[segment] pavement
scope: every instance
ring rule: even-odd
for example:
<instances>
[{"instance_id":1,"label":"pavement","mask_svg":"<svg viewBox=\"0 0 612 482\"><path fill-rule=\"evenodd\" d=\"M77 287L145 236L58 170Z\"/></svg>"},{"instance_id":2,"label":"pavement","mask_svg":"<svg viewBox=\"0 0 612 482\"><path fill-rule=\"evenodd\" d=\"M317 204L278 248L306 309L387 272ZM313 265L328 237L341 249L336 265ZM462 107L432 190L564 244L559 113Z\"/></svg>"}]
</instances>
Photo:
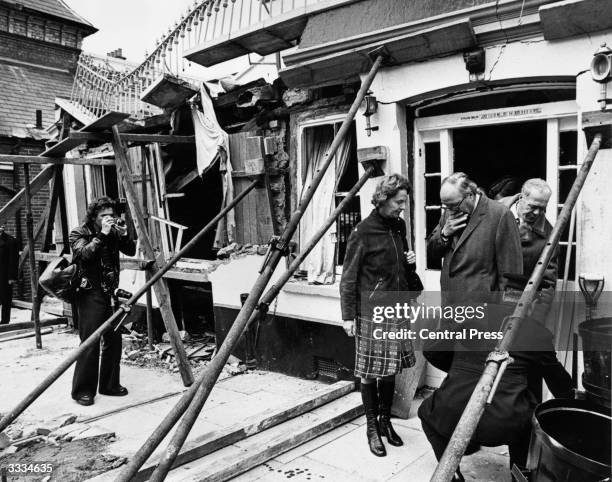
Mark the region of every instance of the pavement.
<instances>
[{"instance_id":1,"label":"pavement","mask_svg":"<svg viewBox=\"0 0 612 482\"><path fill-rule=\"evenodd\" d=\"M240 482L293 480L300 481L428 481L436 466L435 458L416 417L407 420L393 419L394 426L404 441L404 447L393 447L386 444L388 455L383 458L374 457L368 450L365 434L365 420L362 416L277 457L233 479ZM112 397L97 395L94 406L84 407L70 399L70 388L73 370L72 366L35 401L14 423L12 429L28 431L38 427L52 428L70 415L76 415L79 421L88 421L105 430L115 432L116 438L106 447L109 454L128 457L138 449L185 390L177 373L122 364L121 381L131 391L127 397ZM220 381L215 387L190 436L197 437L211 431L221 430L256 414L290 404L305 393L320 388L320 382L300 379L270 372L250 371ZM0 414L8 411L29 392L79 344L78 334L57 326L53 333L43 336L43 350L36 349L34 337L0 343L0 367L3 382L0 392ZM467 481L509 482L507 446L485 449L462 460L462 471ZM25 310L14 310L13 322L29 320L29 313ZM167 443L163 442L158 450L164 449Z\"/></svg>"},{"instance_id":2,"label":"pavement","mask_svg":"<svg viewBox=\"0 0 612 482\"><path fill-rule=\"evenodd\" d=\"M415 417L405 420L392 418L393 425L405 444L400 447L394 447L385 442L387 457L376 457L369 452L366 439L365 416L362 416L273 459L233 479L234 482L320 481L345 482L428 482L436 467L436 459L421 428L419 419ZM464 457L461 463L461 469L466 481L490 482L510 482L508 453L506 446L492 448L486 448L473 455Z\"/></svg>"}]
</instances>

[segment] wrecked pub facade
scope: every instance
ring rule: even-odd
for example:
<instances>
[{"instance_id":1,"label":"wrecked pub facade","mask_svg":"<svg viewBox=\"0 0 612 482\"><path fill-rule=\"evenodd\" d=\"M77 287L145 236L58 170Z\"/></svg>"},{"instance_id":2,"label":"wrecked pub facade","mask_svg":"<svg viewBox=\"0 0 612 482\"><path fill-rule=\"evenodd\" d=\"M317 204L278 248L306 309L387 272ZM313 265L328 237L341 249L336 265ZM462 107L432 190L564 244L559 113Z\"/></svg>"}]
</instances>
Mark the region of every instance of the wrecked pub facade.
<instances>
[{"instance_id":1,"label":"wrecked pub facade","mask_svg":"<svg viewBox=\"0 0 612 482\"><path fill-rule=\"evenodd\" d=\"M296 253L363 173L358 159L378 151L386 173L399 172L409 177L414 187L405 219L417 256L418 271L428 291L439 291L439 266L426 258L425 239L440 217L438 194L441 180L453 171L465 171L485 190L502 176L545 178L554 191L546 216L554 222L589 145L582 129L592 111L609 113L610 106L599 107L600 88L588 71L591 59L602 43L612 41L607 1L466 1L446 2L383 0L305 2L302 8L291 8L283 0L270 2L266 16L242 21L245 14L222 16L222 12L237 12L241 3L202 2L162 41L143 64L119 79L86 55L80 58L72 98L58 100L57 121L76 131L110 111L126 113L118 125L120 132L153 136L149 142L132 142L128 150L132 181L144 211L155 252L168 259L214 217L229 198L237 196L259 175L260 183L228 217L167 274L174 315L188 332L214 331L220 344L241 307L241 295L249 292L265 259L270 239L282 231L353 101L361 80L371 66L371 51L384 46L388 57L303 220L291 248ZM252 329L234 355L261 368L306 377L351 378L354 361L353 341L342 332L338 286L346 240L353 226L368 214L375 180L370 180L302 267ZM603 147L596 162L598 175L589 178L575 215L575 232L563 235L559 286L573 291L578 273L595 271L612 280L612 267L601 234L612 220L605 180L610 176L610 149ZM70 223L75 226L85 206L76 199L92 199L102 194L123 198L125 194L113 168L113 145L91 136L70 155L100 160L99 165L66 166L64 174ZM182 75L178 59L209 67L251 53L277 55L278 80L258 80L235 85L207 82L201 91L197 82ZM226 154L209 158L203 171L197 145L207 143L194 126L195 109L206 115ZM406 390L440 384L441 376L420 358L416 369L406 374ZM145 281L142 259L125 260L121 287L132 292ZM183 44L206 21L207 28L197 41ZM569 318L561 325L572 331ZM286 267L280 265L272 282Z\"/></svg>"}]
</instances>

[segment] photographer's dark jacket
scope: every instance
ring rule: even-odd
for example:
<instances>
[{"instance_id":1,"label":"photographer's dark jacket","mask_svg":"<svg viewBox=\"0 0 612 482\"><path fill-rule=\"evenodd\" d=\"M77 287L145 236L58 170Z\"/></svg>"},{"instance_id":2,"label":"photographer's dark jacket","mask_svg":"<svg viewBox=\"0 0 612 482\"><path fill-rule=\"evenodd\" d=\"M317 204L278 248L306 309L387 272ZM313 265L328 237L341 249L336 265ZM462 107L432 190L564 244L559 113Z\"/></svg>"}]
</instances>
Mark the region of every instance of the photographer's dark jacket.
<instances>
[{"instance_id":1,"label":"photographer's dark jacket","mask_svg":"<svg viewBox=\"0 0 612 482\"><path fill-rule=\"evenodd\" d=\"M371 294L390 292L417 292L423 289L421 282L415 272L416 264L407 264L404 252L408 251L405 222L398 218L384 218L374 209L368 217L358 224L349 237L344 261L340 287L342 320L354 320L361 314L361 294Z\"/></svg>"},{"instance_id":2,"label":"photographer's dark jacket","mask_svg":"<svg viewBox=\"0 0 612 482\"><path fill-rule=\"evenodd\" d=\"M112 231L107 236L89 223L87 223L75 229L70 234L69 239L73 255L73 262L79 266L82 277L87 279L93 288L102 288L106 292L111 292L118 286L120 266L119 261L119 251L131 257L136 253L136 243L128 236L121 237Z\"/></svg>"}]
</instances>

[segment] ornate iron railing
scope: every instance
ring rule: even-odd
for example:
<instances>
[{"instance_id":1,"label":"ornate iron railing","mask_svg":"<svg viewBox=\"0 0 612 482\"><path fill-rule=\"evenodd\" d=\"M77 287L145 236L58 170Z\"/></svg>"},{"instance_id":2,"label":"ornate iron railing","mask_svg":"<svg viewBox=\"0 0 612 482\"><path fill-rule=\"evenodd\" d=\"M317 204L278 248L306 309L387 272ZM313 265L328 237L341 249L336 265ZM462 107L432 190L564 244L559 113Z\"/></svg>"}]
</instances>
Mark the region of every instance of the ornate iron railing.
<instances>
[{"instance_id":1,"label":"ornate iron railing","mask_svg":"<svg viewBox=\"0 0 612 482\"><path fill-rule=\"evenodd\" d=\"M184 52L198 45L220 38L227 37L230 33L246 29L296 10L328 2L330 0L206 0L195 3L157 41L154 49L141 64L127 72L116 70L103 62L100 58L87 54L82 54L78 64L71 98L72 102L79 105L87 114L98 117L111 110L129 113L136 117L142 117L160 111L157 107L141 102L140 96L160 75L170 74L189 81L190 63L184 59Z\"/></svg>"}]
</instances>

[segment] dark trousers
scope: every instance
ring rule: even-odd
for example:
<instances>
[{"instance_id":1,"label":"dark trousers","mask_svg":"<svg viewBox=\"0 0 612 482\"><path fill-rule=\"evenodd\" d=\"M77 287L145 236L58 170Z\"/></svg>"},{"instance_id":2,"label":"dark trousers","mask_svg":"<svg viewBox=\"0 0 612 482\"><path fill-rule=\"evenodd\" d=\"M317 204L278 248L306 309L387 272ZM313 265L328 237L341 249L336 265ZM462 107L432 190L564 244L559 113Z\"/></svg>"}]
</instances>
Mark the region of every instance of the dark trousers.
<instances>
[{"instance_id":1,"label":"dark trousers","mask_svg":"<svg viewBox=\"0 0 612 482\"><path fill-rule=\"evenodd\" d=\"M7 284L6 286L0 286L0 303L2 307L1 310L0 324L8 324L10 321L11 306L12 302L13 292L12 286Z\"/></svg>"},{"instance_id":2,"label":"dark trousers","mask_svg":"<svg viewBox=\"0 0 612 482\"><path fill-rule=\"evenodd\" d=\"M526 468L527 459L529 448L531 432L528 430L517 439L508 443L510 459L510 469L514 463L520 468ZM426 421L421 419L423 431L432 447L438 461L440 460L447 446L450 439L436 430ZM468 445L464 455L471 455L479 450L480 446L472 441Z\"/></svg>"},{"instance_id":3,"label":"dark trousers","mask_svg":"<svg viewBox=\"0 0 612 482\"><path fill-rule=\"evenodd\" d=\"M120 363L122 351L122 341L121 334L111 329L102 336L101 345L96 343L82 354L77 360L73 378L72 397L76 398L82 395L95 395L99 389L103 391L113 391L119 387L120 375ZM76 301L79 323L79 334L82 342L98 329L112 314L111 299L99 289L94 288L86 291L80 291L76 297Z\"/></svg>"}]
</instances>

